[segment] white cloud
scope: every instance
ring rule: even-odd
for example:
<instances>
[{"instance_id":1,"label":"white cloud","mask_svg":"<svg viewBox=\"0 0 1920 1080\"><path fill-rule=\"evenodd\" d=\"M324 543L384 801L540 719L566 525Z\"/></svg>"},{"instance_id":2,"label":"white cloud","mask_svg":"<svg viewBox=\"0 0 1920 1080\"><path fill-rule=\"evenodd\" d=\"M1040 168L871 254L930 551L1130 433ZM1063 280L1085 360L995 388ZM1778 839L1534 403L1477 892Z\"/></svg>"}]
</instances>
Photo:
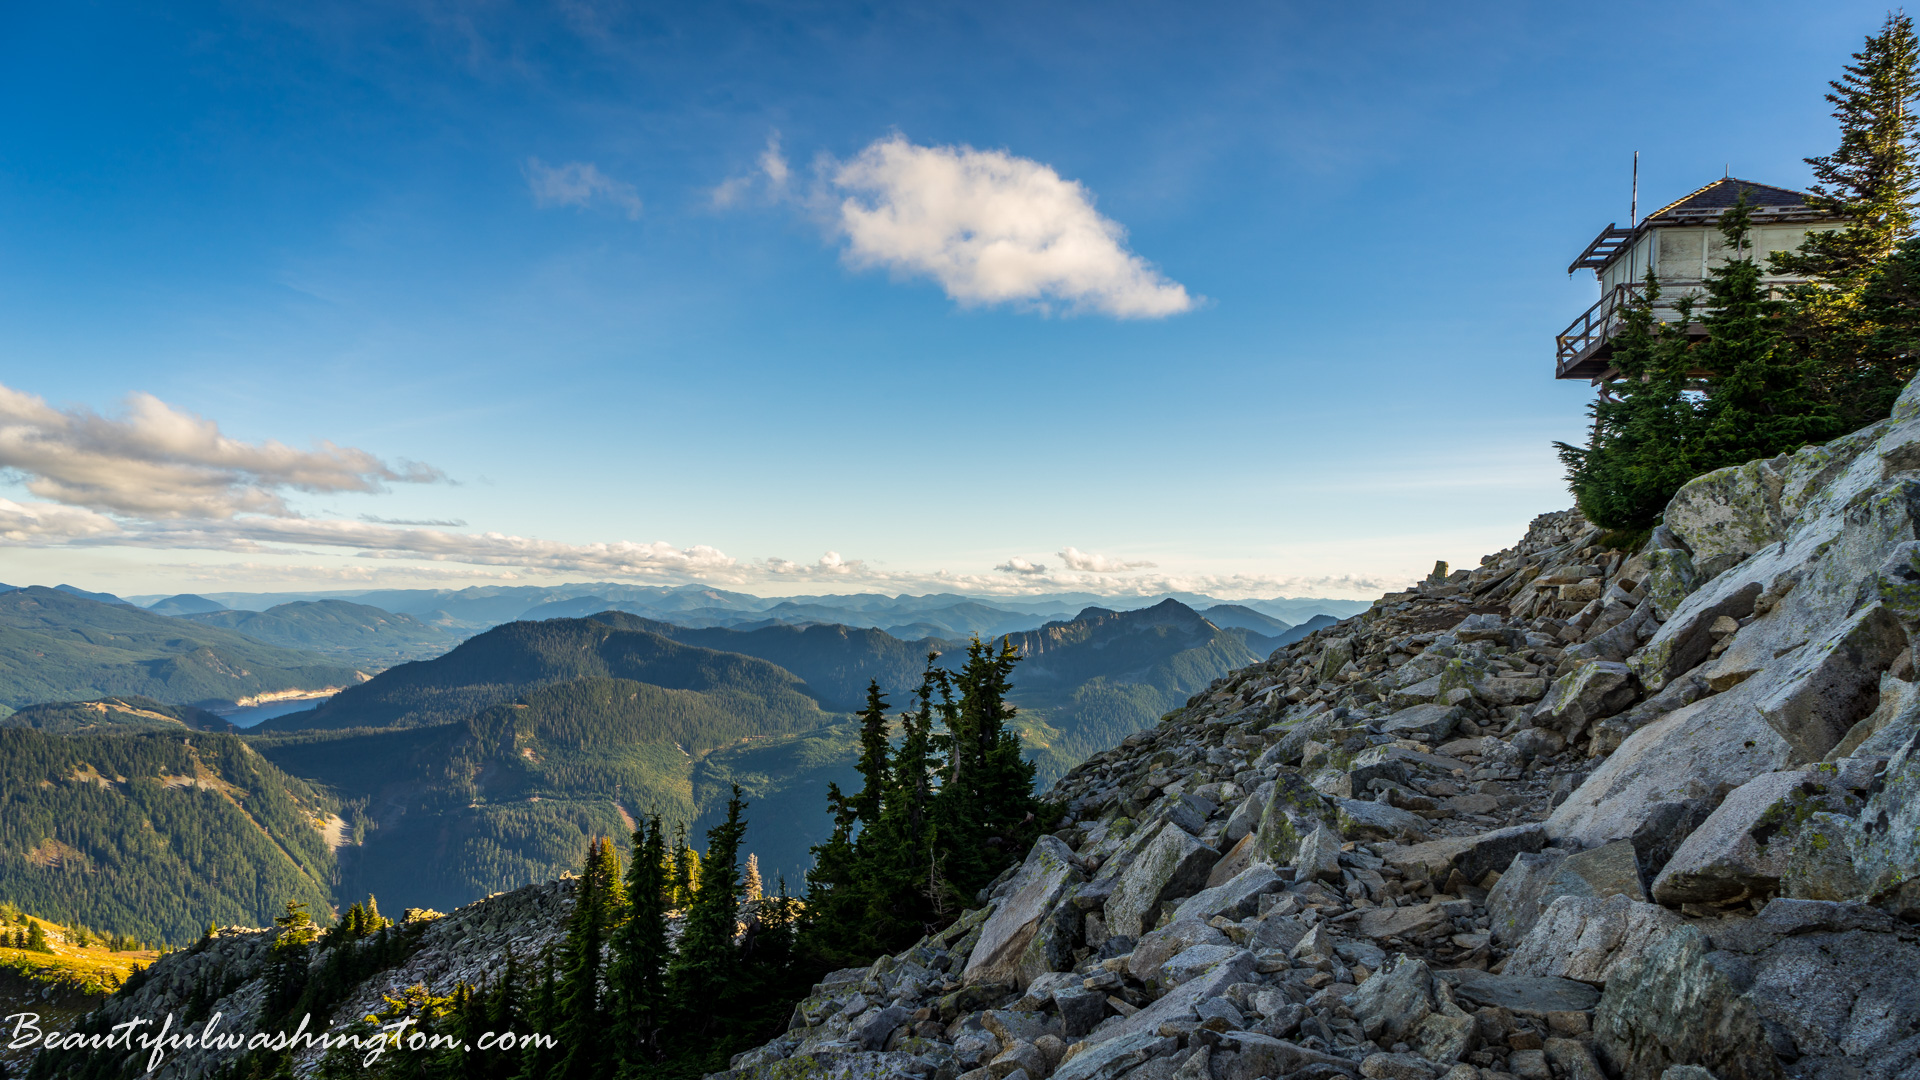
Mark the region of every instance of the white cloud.
<instances>
[{"instance_id":1,"label":"white cloud","mask_svg":"<svg viewBox=\"0 0 1920 1080\"><path fill-rule=\"evenodd\" d=\"M405 528L351 521L248 517L229 521L159 521L117 534L105 541L114 545L165 548L191 548L245 552L271 551L266 545L353 549L360 557L380 559L414 559L484 566L507 566L536 571L642 578L685 577L728 571L736 565L735 559L707 545L680 548L663 542L644 543L625 541L573 544L497 533L466 534L421 528Z\"/></svg>"},{"instance_id":2,"label":"white cloud","mask_svg":"<svg viewBox=\"0 0 1920 1080\"><path fill-rule=\"evenodd\" d=\"M791 171L790 166L782 151L780 134L776 131L770 133L765 147L757 160L757 170L745 175L730 177L712 190L711 197L714 207L729 208L742 202L758 187L763 187L765 196L770 200L782 198L787 192Z\"/></svg>"},{"instance_id":3,"label":"white cloud","mask_svg":"<svg viewBox=\"0 0 1920 1080\"><path fill-rule=\"evenodd\" d=\"M17 544L42 544L62 542L81 537L111 534L119 532L119 526L110 518L86 509L48 504L23 504L0 497L0 540Z\"/></svg>"},{"instance_id":4,"label":"white cloud","mask_svg":"<svg viewBox=\"0 0 1920 1080\"><path fill-rule=\"evenodd\" d=\"M997 571L1019 575L1029 576L1046 574L1049 568L1043 563L1037 563L1017 556L1011 558L1005 563L997 565L992 569Z\"/></svg>"},{"instance_id":5,"label":"white cloud","mask_svg":"<svg viewBox=\"0 0 1920 1080\"><path fill-rule=\"evenodd\" d=\"M321 441L313 450L298 450L276 441L249 443L223 435L216 423L176 409L145 392L129 395L124 416L109 418L81 408L58 410L36 396L0 385L0 468L24 477L27 491L57 504L140 518L228 518L240 513L290 516L283 494L289 490L310 493L378 492L389 482L432 482L446 479L437 469L412 463L388 464L368 452Z\"/></svg>"},{"instance_id":6,"label":"white cloud","mask_svg":"<svg viewBox=\"0 0 1920 1080\"><path fill-rule=\"evenodd\" d=\"M465 528L468 522L458 519L391 519L369 514L361 514L359 520L375 524L399 526L414 526L444 528Z\"/></svg>"},{"instance_id":7,"label":"white cloud","mask_svg":"<svg viewBox=\"0 0 1920 1080\"><path fill-rule=\"evenodd\" d=\"M903 274L931 277L961 304L1025 303L1044 309L1057 304L1072 312L1093 311L1123 318L1159 318L1192 310L1196 299L1124 245L1125 229L1096 211L1091 194L1078 182L1062 179L1050 166L1001 151L981 151L965 146L916 146L897 134L877 141L830 173L830 185L846 194L838 209L838 227L849 243L844 257L855 267L884 267Z\"/></svg>"},{"instance_id":8,"label":"white cloud","mask_svg":"<svg viewBox=\"0 0 1920 1080\"><path fill-rule=\"evenodd\" d=\"M802 564L779 558L769 558L758 567L768 574L780 577L857 577L866 575L867 569L863 561L847 560L838 551L827 551L813 564Z\"/></svg>"},{"instance_id":9,"label":"white cloud","mask_svg":"<svg viewBox=\"0 0 1920 1080\"><path fill-rule=\"evenodd\" d=\"M1103 574L1155 568L1156 564L1149 561L1122 561L1105 555L1085 552L1068 545L1058 554L1068 569L1082 572Z\"/></svg>"},{"instance_id":10,"label":"white cloud","mask_svg":"<svg viewBox=\"0 0 1920 1080\"><path fill-rule=\"evenodd\" d=\"M637 220L641 215L643 204L635 186L606 176L593 163L573 162L551 167L538 158L529 158L523 169L536 206L572 206L585 208L601 201L623 211L630 220Z\"/></svg>"}]
</instances>

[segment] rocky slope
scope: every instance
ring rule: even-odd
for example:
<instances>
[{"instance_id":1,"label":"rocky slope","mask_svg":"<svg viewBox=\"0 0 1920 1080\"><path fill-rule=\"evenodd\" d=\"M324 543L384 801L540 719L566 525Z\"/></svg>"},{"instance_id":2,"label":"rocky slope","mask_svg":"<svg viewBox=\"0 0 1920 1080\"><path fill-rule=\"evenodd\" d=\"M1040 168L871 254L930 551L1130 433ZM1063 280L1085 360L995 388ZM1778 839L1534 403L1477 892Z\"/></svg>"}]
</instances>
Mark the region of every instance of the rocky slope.
<instances>
[{"instance_id":1,"label":"rocky slope","mask_svg":"<svg viewBox=\"0 0 1920 1080\"><path fill-rule=\"evenodd\" d=\"M1068 772L1051 789L1063 818L954 925L895 956L830 975L794 1011L789 1031L709 1080L924 1077L946 1080L1251 1080L1264 1077L1394 1080L1920 1080L1920 690L1911 636L1920 622L1920 389L1910 387L1891 420L1820 447L1699 477L1676 497L1661 528L1635 551L1615 550L1572 511L1539 517L1517 546L1426 582L1218 680L1175 714ZM440 989L551 939L565 883L481 901L427 927L409 965L370 980L340 1016L415 980ZM185 956L155 965L153 998L108 1007L156 1009L186 987ZM262 934L237 936L232 948L261 948Z\"/></svg>"},{"instance_id":2,"label":"rocky slope","mask_svg":"<svg viewBox=\"0 0 1920 1080\"><path fill-rule=\"evenodd\" d=\"M1071 771L1051 791L1067 814L961 923L899 955L828 977L796 1011L788 1035L735 1059L727 1078L924 1076L990 1080L1178 1080L1356 1076L1410 1080L1920 1078L1920 696L1910 636L1920 615L1920 389L1910 388L1892 419L1818 448L1701 477L1677 495L1660 530L1635 552L1612 550L1573 512L1542 516L1517 547L1425 582L1221 680L1174 716Z\"/></svg>"}]
</instances>

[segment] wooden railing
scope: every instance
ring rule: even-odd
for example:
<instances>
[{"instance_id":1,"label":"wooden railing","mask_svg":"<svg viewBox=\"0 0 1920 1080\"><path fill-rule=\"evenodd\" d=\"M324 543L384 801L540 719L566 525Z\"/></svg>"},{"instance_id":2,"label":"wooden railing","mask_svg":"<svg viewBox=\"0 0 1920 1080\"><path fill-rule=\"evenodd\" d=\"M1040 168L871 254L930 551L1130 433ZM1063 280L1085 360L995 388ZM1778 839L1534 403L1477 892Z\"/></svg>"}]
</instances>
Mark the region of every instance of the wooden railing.
<instances>
[{"instance_id":1,"label":"wooden railing","mask_svg":"<svg viewBox=\"0 0 1920 1080\"><path fill-rule=\"evenodd\" d=\"M1574 320L1556 339L1556 375L1563 377L1571 366L1589 357L1621 329L1627 305L1642 295L1643 286L1635 284L1619 284L1604 293L1598 301Z\"/></svg>"}]
</instances>

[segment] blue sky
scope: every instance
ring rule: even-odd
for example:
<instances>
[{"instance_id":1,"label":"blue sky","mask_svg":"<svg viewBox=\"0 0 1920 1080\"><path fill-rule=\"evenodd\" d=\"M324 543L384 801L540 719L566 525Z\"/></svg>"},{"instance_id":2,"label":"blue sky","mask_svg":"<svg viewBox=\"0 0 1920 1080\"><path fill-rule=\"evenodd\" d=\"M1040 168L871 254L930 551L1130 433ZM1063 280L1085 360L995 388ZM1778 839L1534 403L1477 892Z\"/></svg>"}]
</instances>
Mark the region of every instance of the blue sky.
<instances>
[{"instance_id":1,"label":"blue sky","mask_svg":"<svg viewBox=\"0 0 1920 1080\"><path fill-rule=\"evenodd\" d=\"M1836 139L1821 92L1886 11L1875 4L622 4L15 4L0 44L0 453L0 582L71 583L125 593L597 580L708 581L753 592L1091 591L1364 596L1511 544L1533 515L1569 505L1550 441L1580 438L1587 387L1551 380L1551 337L1597 295L1563 267L1602 225L1627 219L1630 154L1642 151L1641 206L1657 206L1723 174L1797 187ZM1031 228L1078 246L1024 252Z\"/></svg>"}]
</instances>

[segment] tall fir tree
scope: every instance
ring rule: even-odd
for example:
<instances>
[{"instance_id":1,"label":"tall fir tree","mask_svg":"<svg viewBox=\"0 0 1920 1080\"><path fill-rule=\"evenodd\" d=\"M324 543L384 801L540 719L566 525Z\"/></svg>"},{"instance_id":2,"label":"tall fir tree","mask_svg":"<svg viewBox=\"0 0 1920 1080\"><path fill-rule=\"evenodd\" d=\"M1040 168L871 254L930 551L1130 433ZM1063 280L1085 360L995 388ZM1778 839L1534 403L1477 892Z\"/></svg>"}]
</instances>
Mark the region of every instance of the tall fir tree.
<instances>
[{"instance_id":1,"label":"tall fir tree","mask_svg":"<svg viewBox=\"0 0 1920 1080\"><path fill-rule=\"evenodd\" d=\"M562 982L559 993L559 1021L556 1033L564 1053L557 1075L561 1080L599 1080L610 1075L615 1056L608 1041L607 1012L600 991L607 936L622 908L618 855L610 839L597 836L591 840L581 874L576 880L573 906L561 955Z\"/></svg>"},{"instance_id":2,"label":"tall fir tree","mask_svg":"<svg viewBox=\"0 0 1920 1080\"><path fill-rule=\"evenodd\" d=\"M1808 389L1814 363L1805 354L1785 347L1781 304L1770 298L1751 248L1751 208L1744 191L1719 222L1731 257L1710 272L1704 298L1706 338L1691 349L1691 363L1710 374L1710 388L1701 408L1701 456L1691 464L1700 472L1791 451L1839 433L1842 427L1831 406L1814 400Z\"/></svg>"},{"instance_id":3,"label":"tall fir tree","mask_svg":"<svg viewBox=\"0 0 1920 1080\"><path fill-rule=\"evenodd\" d=\"M1872 345L1879 325L1865 305L1865 290L1878 269L1914 233L1920 178L1920 119L1913 108L1920 99L1920 48L1910 16L1890 12L1880 32L1868 38L1826 96L1840 127L1839 145L1832 154L1806 159L1816 177L1809 206L1844 219L1842 228L1812 230L1800 250L1773 254L1773 269L1812 279L1788 290L1792 343L1811 365L1812 390L1829 405L1843 431L1883 418L1914 371L1910 356L1890 355Z\"/></svg>"},{"instance_id":4,"label":"tall fir tree","mask_svg":"<svg viewBox=\"0 0 1920 1080\"><path fill-rule=\"evenodd\" d=\"M288 901L284 914L274 919L277 929L269 952L263 1017L279 1020L299 1000L307 984L309 959L318 931L304 902Z\"/></svg>"},{"instance_id":5,"label":"tall fir tree","mask_svg":"<svg viewBox=\"0 0 1920 1080\"><path fill-rule=\"evenodd\" d=\"M740 888L738 852L746 827L741 790L737 784L732 787L725 820L707 832L707 849L701 860L698 881L680 942L670 969L675 993L685 1002L699 1002L712 1011L709 1016L725 1015L724 1006L736 986L739 958L735 942Z\"/></svg>"},{"instance_id":6,"label":"tall fir tree","mask_svg":"<svg viewBox=\"0 0 1920 1080\"><path fill-rule=\"evenodd\" d=\"M759 866L757 855L750 853L746 860L743 883L744 899L750 903L760 901L764 895L764 883Z\"/></svg>"},{"instance_id":7,"label":"tall fir tree","mask_svg":"<svg viewBox=\"0 0 1920 1080\"><path fill-rule=\"evenodd\" d=\"M664 981L669 957L667 905L671 884L667 867L668 849L664 827L656 815L640 822L632 837L632 858L625 883L629 906L626 918L615 931L614 956L609 968L608 985L613 1026L620 1033L617 1049L625 1071L634 1075L657 1064L660 1052L658 1032L667 1006Z\"/></svg>"},{"instance_id":8,"label":"tall fir tree","mask_svg":"<svg viewBox=\"0 0 1920 1080\"><path fill-rule=\"evenodd\" d=\"M1022 756L1017 736L1009 725L1016 711L1006 700L1011 687L1011 672L1021 657L1008 639L998 651L975 637L968 646L966 662L954 680L960 699L951 712L947 777L934 802L938 808L937 825L950 848L948 871L963 892L979 888L997 874L1015 852L1023 852L1037 833L1037 802L1031 793L1035 767Z\"/></svg>"},{"instance_id":9,"label":"tall fir tree","mask_svg":"<svg viewBox=\"0 0 1920 1080\"><path fill-rule=\"evenodd\" d=\"M549 945L542 950L538 967L529 973L531 985L522 996L527 1003L526 1015L528 1034L554 1035L560 1018L555 958L553 947ZM515 1080L550 1080L557 1071L565 1047L536 1044L533 1049L520 1052L520 1067Z\"/></svg>"}]
</instances>

